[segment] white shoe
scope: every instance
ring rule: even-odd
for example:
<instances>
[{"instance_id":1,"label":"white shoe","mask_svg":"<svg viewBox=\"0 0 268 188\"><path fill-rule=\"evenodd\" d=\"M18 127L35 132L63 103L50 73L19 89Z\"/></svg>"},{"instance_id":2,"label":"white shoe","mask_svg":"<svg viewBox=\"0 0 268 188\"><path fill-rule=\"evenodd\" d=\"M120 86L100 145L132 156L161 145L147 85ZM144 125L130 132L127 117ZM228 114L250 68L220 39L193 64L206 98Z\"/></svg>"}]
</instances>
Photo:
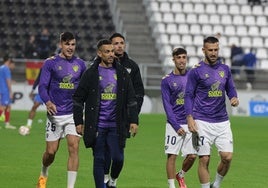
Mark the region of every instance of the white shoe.
<instances>
[{"instance_id":1,"label":"white shoe","mask_svg":"<svg viewBox=\"0 0 268 188\"><path fill-rule=\"evenodd\" d=\"M252 84L248 82L246 83L247 91L253 90L252 89Z\"/></svg>"},{"instance_id":2,"label":"white shoe","mask_svg":"<svg viewBox=\"0 0 268 188\"><path fill-rule=\"evenodd\" d=\"M16 129L16 127L11 125L6 125L5 128L8 129Z\"/></svg>"}]
</instances>

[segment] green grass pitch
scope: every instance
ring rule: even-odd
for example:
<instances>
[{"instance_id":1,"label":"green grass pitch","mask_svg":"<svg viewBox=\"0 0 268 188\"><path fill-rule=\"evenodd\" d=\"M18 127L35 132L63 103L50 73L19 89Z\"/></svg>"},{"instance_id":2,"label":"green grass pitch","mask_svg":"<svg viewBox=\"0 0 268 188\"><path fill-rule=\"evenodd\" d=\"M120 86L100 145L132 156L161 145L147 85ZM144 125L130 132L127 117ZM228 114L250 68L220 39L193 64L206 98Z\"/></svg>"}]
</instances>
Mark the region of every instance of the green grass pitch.
<instances>
[{"instance_id":1,"label":"green grass pitch","mask_svg":"<svg viewBox=\"0 0 268 188\"><path fill-rule=\"evenodd\" d=\"M139 132L136 137L128 140L125 152L125 162L123 170L119 178L118 183L118 188L163 188L167 187L167 182L165 169L166 157L164 153L164 145L165 115L159 114L144 114L140 116L140 125ZM267 146L268 118L238 117L231 117L232 126L234 137L234 155L231 167L229 172L222 183L222 188L242 188L249 187L260 188L267 187L267 178L268 164L267 160L268 153ZM27 136L20 136L17 130L6 130L1 122L0 136L1 140L0 147L0 171L1 187L6 188L26 188L35 187L40 172L41 164L41 157L45 148L44 133L44 124L46 117L44 112L38 112L33 124L31 134ZM67 152L66 142L65 139L61 141L60 147L55 160L49 171L49 176L47 186L49 188L66 188L66 174ZM80 150L80 165L77 178L76 188L95 187L92 172L92 162L93 158L91 149L85 149L83 142L81 139ZM193 167L186 175L186 181L189 188L196 188L200 187L197 175L197 160ZM25 124L27 120L28 112L24 111L12 111L11 118L11 124L18 127ZM216 168L219 158L214 147L211 159L210 167L211 179L214 179ZM182 158L178 156L177 165L177 169L180 169ZM40 120L44 121L41 124Z\"/></svg>"}]
</instances>

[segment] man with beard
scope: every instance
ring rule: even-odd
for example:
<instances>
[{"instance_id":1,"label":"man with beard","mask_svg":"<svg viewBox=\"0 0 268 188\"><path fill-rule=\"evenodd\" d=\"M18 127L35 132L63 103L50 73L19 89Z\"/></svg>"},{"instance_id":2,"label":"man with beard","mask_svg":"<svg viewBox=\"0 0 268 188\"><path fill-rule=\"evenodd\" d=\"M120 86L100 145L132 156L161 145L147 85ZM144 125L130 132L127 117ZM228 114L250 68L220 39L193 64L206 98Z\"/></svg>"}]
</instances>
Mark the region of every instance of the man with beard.
<instances>
[{"instance_id":1,"label":"man with beard","mask_svg":"<svg viewBox=\"0 0 268 188\"><path fill-rule=\"evenodd\" d=\"M198 171L199 179L202 188L219 188L222 181L229 169L231 163L233 152L233 137L225 101L227 95L230 101L231 106L236 107L239 103L237 96L237 92L233 81L229 67L218 59L219 47L219 42L217 38L210 36L203 40L203 47L204 59L192 68L188 76L185 93L185 108L188 127L191 132L199 134L199 146L198 150L199 162ZM211 184L210 183L209 164L212 145L214 143L220 155L220 161L217 170L215 181Z\"/></svg>"}]
</instances>

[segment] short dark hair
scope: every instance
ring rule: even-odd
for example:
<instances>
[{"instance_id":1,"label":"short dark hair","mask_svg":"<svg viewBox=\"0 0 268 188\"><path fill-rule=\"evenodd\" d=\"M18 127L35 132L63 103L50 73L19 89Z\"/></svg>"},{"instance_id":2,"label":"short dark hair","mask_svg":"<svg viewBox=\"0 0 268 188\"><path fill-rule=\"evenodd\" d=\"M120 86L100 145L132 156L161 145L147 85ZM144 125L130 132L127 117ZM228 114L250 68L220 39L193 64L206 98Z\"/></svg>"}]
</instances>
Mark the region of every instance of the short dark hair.
<instances>
[{"instance_id":1,"label":"short dark hair","mask_svg":"<svg viewBox=\"0 0 268 188\"><path fill-rule=\"evenodd\" d=\"M65 41L63 42L69 41L75 39L75 37L73 33L69 32L64 32L60 34L60 41Z\"/></svg>"},{"instance_id":2,"label":"short dark hair","mask_svg":"<svg viewBox=\"0 0 268 188\"><path fill-rule=\"evenodd\" d=\"M97 49L98 49L102 48L100 47L104 45L108 45L112 44L111 40L107 39L102 39L98 41L97 44Z\"/></svg>"},{"instance_id":3,"label":"short dark hair","mask_svg":"<svg viewBox=\"0 0 268 188\"><path fill-rule=\"evenodd\" d=\"M113 33L110 37L109 39L112 41L113 38L119 37L123 39L124 41L125 39L125 38L122 34L118 33Z\"/></svg>"},{"instance_id":4,"label":"short dark hair","mask_svg":"<svg viewBox=\"0 0 268 188\"><path fill-rule=\"evenodd\" d=\"M12 60L12 58L9 54L5 54L3 57L3 62L5 62L9 60L13 61Z\"/></svg>"},{"instance_id":5,"label":"short dark hair","mask_svg":"<svg viewBox=\"0 0 268 188\"><path fill-rule=\"evenodd\" d=\"M217 43L220 41L215 37L213 36L210 36L206 37L203 41L203 45L206 43Z\"/></svg>"},{"instance_id":6,"label":"short dark hair","mask_svg":"<svg viewBox=\"0 0 268 188\"><path fill-rule=\"evenodd\" d=\"M183 54L186 54L187 56L187 52L184 48L178 47L180 48L174 48L172 52L172 56Z\"/></svg>"}]
</instances>

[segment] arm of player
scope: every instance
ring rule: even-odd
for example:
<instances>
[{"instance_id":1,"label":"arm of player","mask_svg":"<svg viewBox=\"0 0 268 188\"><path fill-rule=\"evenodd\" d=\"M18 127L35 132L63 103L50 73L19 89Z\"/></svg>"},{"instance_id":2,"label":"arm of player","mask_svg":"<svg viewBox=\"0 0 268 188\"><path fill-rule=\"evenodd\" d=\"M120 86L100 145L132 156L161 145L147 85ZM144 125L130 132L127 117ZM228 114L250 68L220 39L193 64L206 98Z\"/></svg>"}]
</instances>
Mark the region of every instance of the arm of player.
<instances>
[{"instance_id":1,"label":"arm of player","mask_svg":"<svg viewBox=\"0 0 268 188\"><path fill-rule=\"evenodd\" d=\"M138 125L135 123L130 123L130 132L133 137L137 134L138 130Z\"/></svg>"},{"instance_id":2,"label":"arm of player","mask_svg":"<svg viewBox=\"0 0 268 188\"><path fill-rule=\"evenodd\" d=\"M82 124L80 124L76 126L76 131L79 135L83 135L84 133L84 125Z\"/></svg>"},{"instance_id":3,"label":"arm of player","mask_svg":"<svg viewBox=\"0 0 268 188\"><path fill-rule=\"evenodd\" d=\"M193 133L197 133L197 129L198 131L197 126L195 120L194 120L192 115L187 115L187 122L189 131Z\"/></svg>"}]
</instances>

